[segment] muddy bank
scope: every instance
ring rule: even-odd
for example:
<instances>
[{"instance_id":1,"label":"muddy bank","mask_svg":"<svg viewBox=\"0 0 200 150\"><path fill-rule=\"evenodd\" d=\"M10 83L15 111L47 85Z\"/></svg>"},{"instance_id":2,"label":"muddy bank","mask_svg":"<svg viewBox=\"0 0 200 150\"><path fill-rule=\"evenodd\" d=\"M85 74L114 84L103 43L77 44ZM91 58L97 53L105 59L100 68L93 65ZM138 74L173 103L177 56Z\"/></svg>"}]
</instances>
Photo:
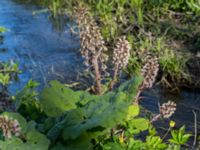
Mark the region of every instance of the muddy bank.
<instances>
[{"instance_id":1,"label":"muddy bank","mask_svg":"<svg viewBox=\"0 0 200 150\"><path fill-rule=\"evenodd\" d=\"M191 80L191 84L189 84L189 87L198 88L200 89L200 56L195 56L197 57L190 58L186 64L186 65L188 69L189 75L190 73Z\"/></svg>"}]
</instances>

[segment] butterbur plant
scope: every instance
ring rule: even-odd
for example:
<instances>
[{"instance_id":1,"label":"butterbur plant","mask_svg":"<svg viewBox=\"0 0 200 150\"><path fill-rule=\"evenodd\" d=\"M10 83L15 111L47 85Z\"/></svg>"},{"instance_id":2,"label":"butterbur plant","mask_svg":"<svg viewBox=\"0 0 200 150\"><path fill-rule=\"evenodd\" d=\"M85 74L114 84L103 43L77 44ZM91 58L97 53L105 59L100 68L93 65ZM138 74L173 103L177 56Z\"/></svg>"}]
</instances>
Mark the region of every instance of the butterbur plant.
<instances>
[{"instance_id":1,"label":"butterbur plant","mask_svg":"<svg viewBox=\"0 0 200 150\"><path fill-rule=\"evenodd\" d=\"M87 66L90 71L93 71L95 78L95 92L96 94L100 94L102 93L101 86L102 74L108 74L106 71L107 67L106 64L108 57L105 53L107 50L104 39L102 37L100 29L94 19L90 14L88 9L86 6L79 4L76 8L75 14L79 31L81 44L81 53L85 60L84 61L85 65ZM109 85L109 88L111 91L117 80L123 68L127 66L130 54L130 48L131 48L130 44L126 38L127 37L123 36L118 39L115 46L114 51L112 63L113 65L113 75L112 80Z\"/></svg>"},{"instance_id":2,"label":"butterbur plant","mask_svg":"<svg viewBox=\"0 0 200 150\"><path fill-rule=\"evenodd\" d=\"M130 44L124 35L123 37L119 38L114 49L113 57L113 61L112 62L114 66L113 69L114 70L113 79L110 85L110 89L112 89L114 85L115 84L117 79L120 74L121 70L127 66L130 54L130 50L131 48Z\"/></svg>"},{"instance_id":3,"label":"butterbur plant","mask_svg":"<svg viewBox=\"0 0 200 150\"><path fill-rule=\"evenodd\" d=\"M155 57L147 56L147 61L143 68L142 67L141 73L144 78L144 80L141 86L142 89L149 88L151 88L153 85L155 81L157 74L158 74L159 66L158 62L157 57Z\"/></svg>"},{"instance_id":4,"label":"butterbur plant","mask_svg":"<svg viewBox=\"0 0 200 150\"><path fill-rule=\"evenodd\" d=\"M168 102L163 104L160 106L159 107L159 114L154 117L153 118L151 121L152 122L154 122L161 118L161 117L167 119L165 118L169 118L175 113L176 109L176 103L172 102L173 101L168 101Z\"/></svg>"},{"instance_id":5,"label":"butterbur plant","mask_svg":"<svg viewBox=\"0 0 200 150\"><path fill-rule=\"evenodd\" d=\"M168 101L168 102L163 104L159 107L160 113L161 114L163 118L167 118L171 117L174 113L176 109L176 103L172 102L173 101Z\"/></svg>"},{"instance_id":6,"label":"butterbur plant","mask_svg":"<svg viewBox=\"0 0 200 150\"><path fill-rule=\"evenodd\" d=\"M139 101L139 97L141 93L144 89L151 88L153 85L156 79L159 69L159 65L157 57L153 56L147 56L146 58L146 62L141 71L141 74L143 77L144 78L142 83L139 87L137 94L134 100L135 100L135 103L138 103Z\"/></svg>"},{"instance_id":7,"label":"butterbur plant","mask_svg":"<svg viewBox=\"0 0 200 150\"><path fill-rule=\"evenodd\" d=\"M0 118L0 127L3 133L3 136L6 138L10 138L14 135L15 136L19 136L21 132L21 128L18 121L14 119L10 118L9 117L5 115L1 115Z\"/></svg>"},{"instance_id":8,"label":"butterbur plant","mask_svg":"<svg viewBox=\"0 0 200 150\"><path fill-rule=\"evenodd\" d=\"M95 93L97 94L101 94L101 73L105 71L106 70L106 66L105 63L107 59L107 54L106 56L104 52L108 50L107 49L105 45L105 43L101 34L100 29L97 24L93 18L90 14L88 9L86 6L79 4L76 8L75 14L79 31L81 44L81 53L85 60L85 65L87 66L89 70L93 71L95 78Z\"/></svg>"}]
</instances>

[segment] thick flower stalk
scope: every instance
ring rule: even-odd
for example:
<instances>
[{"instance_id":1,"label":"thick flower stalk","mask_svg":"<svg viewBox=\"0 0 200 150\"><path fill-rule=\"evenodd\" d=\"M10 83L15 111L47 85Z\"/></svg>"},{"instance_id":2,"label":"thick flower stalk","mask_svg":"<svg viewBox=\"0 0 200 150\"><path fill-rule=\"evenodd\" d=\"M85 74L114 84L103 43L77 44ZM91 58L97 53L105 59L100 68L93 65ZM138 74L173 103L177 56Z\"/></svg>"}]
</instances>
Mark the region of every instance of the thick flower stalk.
<instances>
[{"instance_id":1,"label":"thick flower stalk","mask_svg":"<svg viewBox=\"0 0 200 150\"><path fill-rule=\"evenodd\" d=\"M100 94L101 92L101 73L105 71L106 70L106 66L105 63L107 59L107 54L106 56L104 52L108 50L107 49L105 45L105 43L101 34L100 29L94 19L90 14L89 11L86 6L82 5L79 5L76 9L75 14L79 31L81 44L81 53L85 60L84 62L87 67L94 72L95 78L95 90L97 94Z\"/></svg>"},{"instance_id":2,"label":"thick flower stalk","mask_svg":"<svg viewBox=\"0 0 200 150\"><path fill-rule=\"evenodd\" d=\"M166 119L171 117L175 112L176 110L176 103L172 102L173 101L168 101L168 102L163 104L160 106L159 107L159 114L154 117L153 118L151 121L152 122L154 122L160 119L161 117Z\"/></svg>"},{"instance_id":3,"label":"thick flower stalk","mask_svg":"<svg viewBox=\"0 0 200 150\"><path fill-rule=\"evenodd\" d=\"M112 89L117 79L117 78L120 74L121 70L127 66L130 54L130 50L131 48L130 44L124 35L123 37L119 38L116 44L113 55L113 59L112 64L113 62L114 68L113 66L114 72L113 79L110 85L111 90Z\"/></svg>"},{"instance_id":4,"label":"thick flower stalk","mask_svg":"<svg viewBox=\"0 0 200 150\"><path fill-rule=\"evenodd\" d=\"M168 118L172 116L176 110L176 103L172 102L173 101L168 101L168 102L163 104L159 107L160 113L163 118Z\"/></svg>"},{"instance_id":5,"label":"thick flower stalk","mask_svg":"<svg viewBox=\"0 0 200 150\"><path fill-rule=\"evenodd\" d=\"M13 136L11 135L19 136L21 133L21 128L18 121L8 117L9 116L1 115L0 118L0 127L3 132L3 136L6 138L10 138Z\"/></svg>"},{"instance_id":6,"label":"thick flower stalk","mask_svg":"<svg viewBox=\"0 0 200 150\"><path fill-rule=\"evenodd\" d=\"M154 83L159 70L159 66L157 57L152 57L148 56L147 59L147 61L143 68L142 67L141 73L144 78L143 82L141 86L142 89L150 88L152 87Z\"/></svg>"},{"instance_id":7,"label":"thick flower stalk","mask_svg":"<svg viewBox=\"0 0 200 150\"><path fill-rule=\"evenodd\" d=\"M158 73L159 69L159 65L157 57L155 57L147 56L146 60L147 60L145 65L143 67L141 71L141 74L143 77L144 78L143 81L139 87L137 94L135 98L135 103L137 103L138 105L139 97L141 93L144 89L151 88L153 85L156 79L156 77Z\"/></svg>"}]
</instances>

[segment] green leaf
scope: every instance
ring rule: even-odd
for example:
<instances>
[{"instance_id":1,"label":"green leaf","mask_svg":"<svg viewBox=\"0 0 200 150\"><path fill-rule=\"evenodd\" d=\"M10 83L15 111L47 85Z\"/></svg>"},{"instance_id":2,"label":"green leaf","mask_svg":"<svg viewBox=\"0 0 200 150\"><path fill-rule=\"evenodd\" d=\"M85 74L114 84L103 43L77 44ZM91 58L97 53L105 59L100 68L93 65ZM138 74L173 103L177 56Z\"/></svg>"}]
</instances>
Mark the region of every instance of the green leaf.
<instances>
[{"instance_id":1,"label":"green leaf","mask_svg":"<svg viewBox=\"0 0 200 150\"><path fill-rule=\"evenodd\" d=\"M150 137L151 136L155 136L157 131L156 130L150 123L148 130L149 132Z\"/></svg>"},{"instance_id":2,"label":"green leaf","mask_svg":"<svg viewBox=\"0 0 200 150\"><path fill-rule=\"evenodd\" d=\"M87 134L82 134L82 135L77 138L78 139L73 140L69 140L67 145L66 148L67 146L66 150L93 150L91 142L91 137Z\"/></svg>"},{"instance_id":3,"label":"green leaf","mask_svg":"<svg viewBox=\"0 0 200 150\"><path fill-rule=\"evenodd\" d=\"M179 129L178 136L178 141L181 142L183 138L183 136L185 132L185 126L183 126Z\"/></svg>"},{"instance_id":4,"label":"green leaf","mask_svg":"<svg viewBox=\"0 0 200 150\"><path fill-rule=\"evenodd\" d=\"M189 139L192 135L190 134L185 134L184 136L183 134L182 143L183 144L185 144Z\"/></svg>"},{"instance_id":5,"label":"green leaf","mask_svg":"<svg viewBox=\"0 0 200 150\"><path fill-rule=\"evenodd\" d=\"M0 149L3 150L25 150L23 146L23 142L18 138L14 137L10 139L5 139L5 141L0 141Z\"/></svg>"},{"instance_id":6,"label":"green leaf","mask_svg":"<svg viewBox=\"0 0 200 150\"><path fill-rule=\"evenodd\" d=\"M0 149L3 150L48 150L49 144L48 138L47 140L46 137L40 133L35 130L36 131L32 131L28 132L26 139L28 141L24 143L21 139L14 137L10 139L5 139L5 141L0 141Z\"/></svg>"},{"instance_id":7,"label":"green leaf","mask_svg":"<svg viewBox=\"0 0 200 150\"><path fill-rule=\"evenodd\" d=\"M178 141L178 132L176 131L171 131L171 133L173 140L169 140L171 141L174 142L172 141ZM177 143L179 142L175 142Z\"/></svg>"},{"instance_id":8,"label":"green leaf","mask_svg":"<svg viewBox=\"0 0 200 150\"><path fill-rule=\"evenodd\" d=\"M85 143L90 143L92 139L98 136L102 135L108 131L113 127L118 124L125 122L128 112L129 107L132 102L134 96L133 93L135 94L138 86L135 86L137 79L126 82L124 85L114 92L110 92L100 96L95 96L83 91L79 92L80 91L76 92L68 88L57 82L51 82L51 87L46 88L41 95L43 103L43 108L49 116L57 116L64 113L64 118L58 122L50 129L48 133L48 137L54 141L56 141L61 133L63 138L65 142L69 143L66 149L81 149L83 146L80 146L80 138L85 140ZM52 109L55 106L62 111L57 111L57 109L55 114ZM132 112L132 116L138 113L136 112ZM66 101L66 107L62 108ZM49 94L47 93L54 93L55 90L55 95ZM55 104L58 100L60 104ZM54 104L48 104L52 102Z\"/></svg>"},{"instance_id":9,"label":"green leaf","mask_svg":"<svg viewBox=\"0 0 200 150\"><path fill-rule=\"evenodd\" d=\"M160 137L158 136L148 136L146 140L147 148L147 149L151 149L162 150L167 148L167 146L164 142L163 144L162 141Z\"/></svg>"},{"instance_id":10,"label":"green leaf","mask_svg":"<svg viewBox=\"0 0 200 150\"><path fill-rule=\"evenodd\" d=\"M124 149L121 145L117 143L110 142L106 144L103 146L103 149L105 150L124 150Z\"/></svg>"},{"instance_id":11,"label":"green leaf","mask_svg":"<svg viewBox=\"0 0 200 150\"><path fill-rule=\"evenodd\" d=\"M169 139L169 142L176 144L181 145L185 144L188 140L190 138L191 134L185 134L185 126L182 126L179 130L175 130L171 131L172 139Z\"/></svg>"},{"instance_id":12,"label":"green leaf","mask_svg":"<svg viewBox=\"0 0 200 150\"><path fill-rule=\"evenodd\" d=\"M27 126L26 141L27 141L26 144L30 146L33 149L44 150L48 150L48 149L50 142L46 137L46 136L42 134L35 129L36 123L33 121L29 121L31 122L28 122Z\"/></svg>"},{"instance_id":13,"label":"green leaf","mask_svg":"<svg viewBox=\"0 0 200 150\"><path fill-rule=\"evenodd\" d=\"M167 140L171 143L173 143L179 145L179 141L178 143L177 141L173 139L171 139Z\"/></svg>"},{"instance_id":14,"label":"green leaf","mask_svg":"<svg viewBox=\"0 0 200 150\"><path fill-rule=\"evenodd\" d=\"M44 136L46 135L44 135L39 132L35 130L31 130L33 131L29 131L26 136L27 141L27 145L30 145L34 150L34 148L38 150L48 150L49 144L50 144L49 140Z\"/></svg>"},{"instance_id":15,"label":"green leaf","mask_svg":"<svg viewBox=\"0 0 200 150\"><path fill-rule=\"evenodd\" d=\"M138 88L138 87L141 83L143 80L143 78L141 77L136 77L134 78L133 78L130 80L124 83L119 87L118 91L121 91L127 94L127 97L128 95L131 99L132 98L136 95Z\"/></svg>"},{"instance_id":16,"label":"green leaf","mask_svg":"<svg viewBox=\"0 0 200 150\"><path fill-rule=\"evenodd\" d=\"M74 126L78 124L83 120L84 116L83 117L84 113L81 109L77 109L73 110L67 113L66 118L65 116L64 120L60 121L53 126L48 132L47 135L51 140L55 141L62 131L63 129L68 130L69 128L70 131L68 132L72 132L71 134L73 134L73 133L74 132L70 130ZM69 137L69 136L67 133L66 136L64 131L63 133L64 139L68 139Z\"/></svg>"},{"instance_id":17,"label":"green leaf","mask_svg":"<svg viewBox=\"0 0 200 150\"><path fill-rule=\"evenodd\" d=\"M4 86L8 85L10 81L10 76L11 75L7 74L0 73L0 83Z\"/></svg>"},{"instance_id":18,"label":"green leaf","mask_svg":"<svg viewBox=\"0 0 200 150\"><path fill-rule=\"evenodd\" d=\"M19 122L21 127L24 135L25 141L24 143L20 138L14 137L13 137L10 139L5 139L5 141L0 141L0 149L3 150L39 150L48 150L49 145L50 143L48 139L42 134L35 129L35 125L36 123L32 121L27 124L24 118L20 115L16 113L6 113L8 112L4 113L6 115L13 118L13 119L17 119ZM26 130L26 132L24 131L23 130Z\"/></svg>"},{"instance_id":19,"label":"green leaf","mask_svg":"<svg viewBox=\"0 0 200 150\"><path fill-rule=\"evenodd\" d=\"M132 129L136 129L140 131L144 131L148 129L149 125L149 121L147 119L141 118L136 118L138 119L133 119L128 122L128 126Z\"/></svg>"},{"instance_id":20,"label":"green leaf","mask_svg":"<svg viewBox=\"0 0 200 150\"><path fill-rule=\"evenodd\" d=\"M0 27L0 33L6 32L7 30L7 29L1 26Z\"/></svg>"},{"instance_id":21,"label":"green leaf","mask_svg":"<svg viewBox=\"0 0 200 150\"><path fill-rule=\"evenodd\" d=\"M43 112L42 110L40 101L38 99L38 95L39 95L35 88L39 85L37 82L32 82L34 81L30 80L21 91L18 92L15 97L15 106L17 110L18 111L25 116L29 116L29 119L36 120L40 118Z\"/></svg>"},{"instance_id":22,"label":"green leaf","mask_svg":"<svg viewBox=\"0 0 200 150\"><path fill-rule=\"evenodd\" d=\"M126 118L128 110L128 106L130 105L130 102L126 102L127 98L126 94L125 94L121 92L114 95L113 96L113 93L106 94L108 95L100 96L99 98L89 102L86 106L82 108L83 112L82 114L78 114L80 115L79 120L76 121L78 122L71 122L71 118L67 114L66 123L66 127L63 133L63 137L77 138L79 136L86 131L90 133L91 132L95 135L94 133L97 132L101 133L106 129L112 128L115 125L121 122Z\"/></svg>"},{"instance_id":23,"label":"green leaf","mask_svg":"<svg viewBox=\"0 0 200 150\"><path fill-rule=\"evenodd\" d=\"M51 117L56 117L61 115L67 111L77 108L76 104L79 100L80 102L80 97L82 93L83 92L75 92L69 88L65 86L57 81L53 81L50 83L50 87L45 88L42 92L40 96L41 97L41 101L42 107L46 114Z\"/></svg>"},{"instance_id":24,"label":"green leaf","mask_svg":"<svg viewBox=\"0 0 200 150\"><path fill-rule=\"evenodd\" d=\"M66 150L67 149L66 146L65 146L62 144L58 142L53 148L50 149L53 150Z\"/></svg>"},{"instance_id":25,"label":"green leaf","mask_svg":"<svg viewBox=\"0 0 200 150\"><path fill-rule=\"evenodd\" d=\"M126 121L130 120L135 117L139 115L139 113L140 109L138 105L132 105L128 107L128 112L126 120L128 120Z\"/></svg>"},{"instance_id":26,"label":"green leaf","mask_svg":"<svg viewBox=\"0 0 200 150\"><path fill-rule=\"evenodd\" d=\"M145 149L146 145L146 143L144 143L140 140L136 140L131 137L132 138L129 138L128 144L128 148L126 149L131 150L141 150Z\"/></svg>"}]
</instances>

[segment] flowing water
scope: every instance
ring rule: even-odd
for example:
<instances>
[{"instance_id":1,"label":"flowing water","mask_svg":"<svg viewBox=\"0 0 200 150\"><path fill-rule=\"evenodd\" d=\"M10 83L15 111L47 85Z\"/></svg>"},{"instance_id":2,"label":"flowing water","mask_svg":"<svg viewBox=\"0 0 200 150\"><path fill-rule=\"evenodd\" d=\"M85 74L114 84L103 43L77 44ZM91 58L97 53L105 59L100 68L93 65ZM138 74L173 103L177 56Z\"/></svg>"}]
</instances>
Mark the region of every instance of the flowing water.
<instances>
[{"instance_id":1,"label":"flowing water","mask_svg":"<svg viewBox=\"0 0 200 150\"><path fill-rule=\"evenodd\" d=\"M0 0L0 25L9 29L9 32L5 33L5 38L4 43L0 45L0 60L5 61L12 60L19 63L22 74L19 75L19 82L13 83L9 90L14 91L20 90L27 82L31 78L34 80L39 81L43 86L47 84L48 81L55 79L65 82L71 81L75 81L82 67L82 61L78 52L79 44L78 40L70 34L70 22L66 24L64 32L59 32L54 29L52 22L49 21L48 17L48 13L33 15L33 11L39 10L38 7L26 4L18 4L10 0ZM178 104L176 114L171 118L179 124L185 124L188 129L193 130L194 126L194 119L193 110L197 115L197 125L200 132L200 92L196 90L184 91L178 94L171 94L166 90L159 87L154 88L143 93L144 99L142 105L156 114L158 111L158 103L163 103L169 100L173 100Z\"/></svg>"},{"instance_id":2,"label":"flowing water","mask_svg":"<svg viewBox=\"0 0 200 150\"><path fill-rule=\"evenodd\" d=\"M79 43L77 39L71 35L70 31L69 24L66 24L65 28L65 32L60 32L55 30L52 24L48 18L48 13L44 13L33 15L33 11L37 11L40 9L38 7L26 4L18 4L10 0L0 0L0 25L5 27L9 29L9 32L6 32L4 42L0 47L1 48L0 57L1 61L13 60L14 62L18 62L23 73L19 75L20 81L13 84L11 91L15 91L21 89L30 78L33 78L33 80L40 81L41 85L45 85L49 80L56 79L63 81L75 80L80 69L81 60L77 50L79 47Z\"/></svg>"},{"instance_id":3,"label":"flowing water","mask_svg":"<svg viewBox=\"0 0 200 150\"><path fill-rule=\"evenodd\" d=\"M200 93L198 89L184 89L180 93L176 93L172 94L170 91L160 87L161 86L155 86L153 89L147 90L143 93L143 99L141 102L142 105L149 110L154 113L158 113L159 111L158 106L168 101L169 100L176 102L177 106L177 109L175 113L170 119L175 121L178 126L184 125L185 124L187 129L190 131L194 132L195 123L194 122L195 117L194 116L194 112L196 115L196 120L197 130L200 131ZM162 122L158 122L158 127L162 125L162 126L169 127L169 120L165 120Z\"/></svg>"}]
</instances>

